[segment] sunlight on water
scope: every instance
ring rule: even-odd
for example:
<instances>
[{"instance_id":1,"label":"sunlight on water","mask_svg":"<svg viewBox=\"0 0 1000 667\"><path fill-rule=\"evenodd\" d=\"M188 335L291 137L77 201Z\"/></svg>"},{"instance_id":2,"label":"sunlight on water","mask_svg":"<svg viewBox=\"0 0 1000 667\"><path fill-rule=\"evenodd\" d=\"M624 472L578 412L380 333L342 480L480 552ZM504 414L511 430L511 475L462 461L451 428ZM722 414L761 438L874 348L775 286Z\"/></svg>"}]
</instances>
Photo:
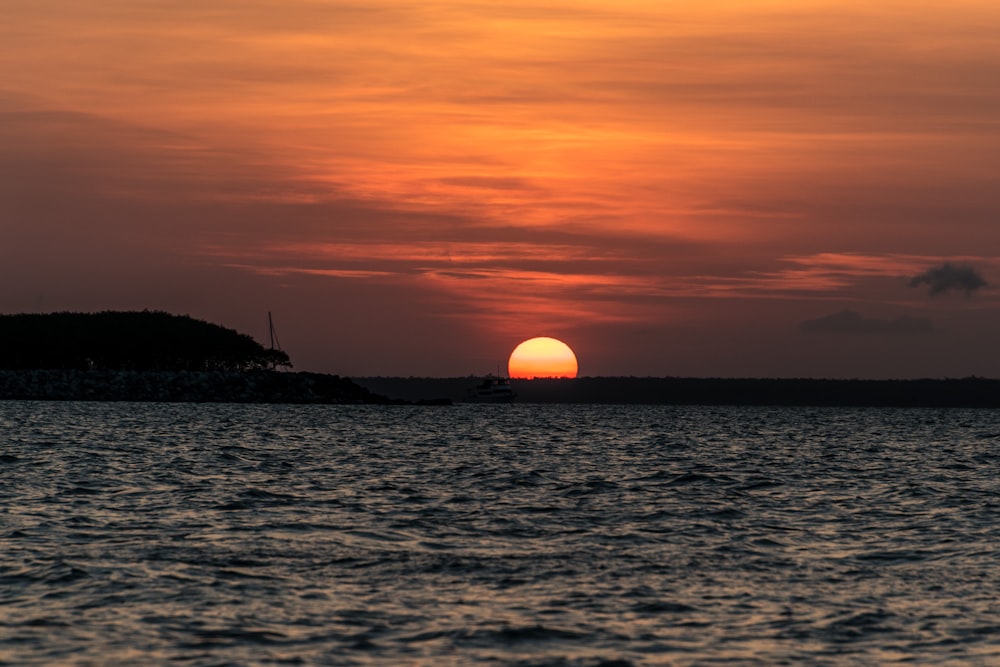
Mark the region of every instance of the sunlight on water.
<instances>
[{"instance_id":1,"label":"sunlight on water","mask_svg":"<svg viewBox=\"0 0 1000 667\"><path fill-rule=\"evenodd\" d=\"M599 406L340 407L0 402L2 497L0 520L0 664L326 664L697 665L709 663L847 665L901 662L986 664L1000 660L998 542L1000 411L691 408Z\"/></svg>"}]
</instances>

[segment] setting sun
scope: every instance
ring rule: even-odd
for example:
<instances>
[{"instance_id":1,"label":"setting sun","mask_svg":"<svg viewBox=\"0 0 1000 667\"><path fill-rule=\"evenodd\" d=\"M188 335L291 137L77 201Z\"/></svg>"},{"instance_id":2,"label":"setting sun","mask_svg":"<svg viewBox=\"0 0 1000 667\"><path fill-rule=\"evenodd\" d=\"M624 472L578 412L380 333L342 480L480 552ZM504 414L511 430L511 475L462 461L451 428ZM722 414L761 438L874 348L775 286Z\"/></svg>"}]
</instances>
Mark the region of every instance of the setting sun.
<instances>
[{"instance_id":1,"label":"setting sun","mask_svg":"<svg viewBox=\"0 0 1000 667\"><path fill-rule=\"evenodd\" d=\"M576 378L578 371L578 364L576 356L570 347L562 341L548 337L536 337L520 343L509 356L508 371L511 378L527 379L536 378Z\"/></svg>"}]
</instances>

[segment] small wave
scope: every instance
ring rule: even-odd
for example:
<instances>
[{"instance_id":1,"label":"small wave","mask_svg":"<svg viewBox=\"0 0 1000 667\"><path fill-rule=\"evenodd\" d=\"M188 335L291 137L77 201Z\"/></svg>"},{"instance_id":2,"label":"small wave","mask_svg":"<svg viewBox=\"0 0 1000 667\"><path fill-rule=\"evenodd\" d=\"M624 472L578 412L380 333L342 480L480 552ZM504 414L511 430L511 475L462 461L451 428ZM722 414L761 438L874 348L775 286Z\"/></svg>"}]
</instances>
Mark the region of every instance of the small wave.
<instances>
[{"instance_id":1,"label":"small wave","mask_svg":"<svg viewBox=\"0 0 1000 667\"><path fill-rule=\"evenodd\" d=\"M190 647L204 648L208 646L229 646L250 644L267 646L280 644L287 641L287 636L282 633L264 630L249 630L229 628L221 628L217 629L197 629L192 633L196 639L187 643Z\"/></svg>"},{"instance_id":2,"label":"small wave","mask_svg":"<svg viewBox=\"0 0 1000 667\"><path fill-rule=\"evenodd\" d=\"M90 577L91 575L84 569L74 566L60 564L54 564L44 569L39 572L37 578L42 581L48 584L64 584L73 583Z\"/></svg>"},{"instance_id":3,"label":"small wave","mask_svg":"<svg viewBox=\"0 0 1000 667\"><path fill-rule=\"evenodd\" d=\"M294 495L269 491L265 489L251 488L244 491L243 495L248 498L268 500L282 500L293 501L299 499Z\"/></svg>"},{"instance_id":4,"label":"small wave","mask_svg":"<svg viewBox=\"0 0 1000 667\"><path fill-rule=\"evenodd\" d=\"M483 641L489 643L499 642L503 643L551 641L564 640L578 640L588 637L587 633L548 627L538 624L530 626L506 626L499 629L481 629L462 633L463 637L476 641Z\"/></svg>"},{"instance_id":5,"label":"small wave","mask_svg":"<svg viewBox=\"0 0 1000 667\"><path fill-rule=\"evenodd\" d=\"M858 554L853 557L857 560L868 562L876 562L884 564L905 563L920 562L928 559L934 556L933 553L923 550L918 550L911 549L907 550L889 550L875 551Z\"/></svg>"},{"instance_id":6,"label":"small wave","mask_svg":"<svg viewBox=\"0 0 1000 667\"><path fill-rule=\"evenodd\" d=\"M88 485L76 485L62 492L66 495L99 495L105 491L105 489L98 488Z\"/></svg>"},{"instance_id":7,"label":"small wave","mask_svg":"<svg viewBox=\"0 0 1000 667\"><path fill-rule=\"evenodd\" d=\"M707 511L700 513L701 516L714 519L736 519L743 518L747 515L744 511L731 507L724 508Z\"/></svg>"},{"instance_id":8,"label":"small wave","mask_svg":"<svg viewBox=\"0 0 1000 667\"><path fill-rule=\"evenodd\" d=\"M613 481L601 479L595 479L580 483L571 485L560 492L561 496L569 498L575 498L620 491L622 486Z\"/></svg>"},{"instance_id":9,"label":"small wave","mask_svg":"<svg viewBox=\"0 0 1000 667\"><path fill-rule=\"evenodd\" d=\"M741 491L752 491L768 489L783 486L783 482L769 478L761 478L757 479L748 480L738 489Z\"/></svg>"},{"instance_id":10,"label":"small wave","mask_svg":"<svg viewBox=\"0 0 1000 667\"><path fill-rule=\"evenodd\" d=\"M257 572L248 571L241 569L235 569L235 563L233 567L219 567L216 571L216 576L221 580L239 581L242 580L254 580L269 581L280 580L280 578ZM255 565L266 567L267 563L239 563L244 567L251 567Z\"/></svg>"},{"instance_id":11,"label":"small wave","mask_svg":"<svg viewBox=\"0 0 1000 667\"><path fill-rule=\"evenodd\" d=\"M21 627L36 628L64 628L71 627L71 624L58 618L44 617L36 617L18 623Z\"/></svg>"},{"instance_id":12,"label":"small wave","mask_svg":"<svg viewBox=\"0 0 1000 667\"><path fill-rule=\"evenodd\" d=\"M866 638L871 634L892 632L898 629L887 622L895 617L892 613L880 609L875 611L864 611L839 618L827 624L823 629L824 633L832 635L841 640L854 640Z\"/></svg>"},{"instance_id":13,"label":"small wave","mask_svg":"<svg viewBox=\"0 0 1000 667\"><path fill-rule=\"evenodd\" d=\"M251 488L243 490L235 499L216 505L216 509L227 510L245 510L260 507L279 507L298 503L301 499L296 495L274 492L259 488Z\"/></svg>"},{"instance_id":14,"label":"small wave","mask_svg":"<svg viewBox=\"0 0 1000 667\"><path fill-rule=\"evenodd\" d=\"M241 501L234 501L220 504L214 506L213 509L224 511L239 511L252 509L255 504Z\"/></svg>"},{"instance_id":15,"label":"small wave","mask_svg":"<svg viewBox=\"0 0 1000 667\"><path fill-rule=\"evenodd\" d=\"M665 601L654 601L635 605L632 609L637 613L644 614L682 614L691 613L697 611L695 607L680 603Z\"/></svg>"},{"instance_id":16,"label":"small wave","mask_svg":"<svg viewBox=\"0 0 1000 667\"><path fill-rule=\"evenodd\" d=\"M718 483L723 480L705 474L688 472L676 476L669 480L668 485L673 486L707 483Z\"/></svg>"},{"instance_id":17,"label":"small wave","mask_svg":"<svg viewBox=\"0 0 1000 667\"><path fill-rule=\"evenodd\" d=\"M526 486L530 487L543 485L552 483L554 480L536 471L529 471L527 472L513 472L503 478L502 482L504 486L514 486L512 487Z\"/></svg>"},{"instance_id":18,"label":"small wave","mask_svg":"<svg viewBox=\"0 0 1000 667\"><path fill-rule=\"evenodd\" d=\"M677 477L676 472L664 470L638 477L628 480L634 482L648 482L667 481L671 481Z\"/></svg>"},{"instance_id":19,"label":"small wave","mask_svg":"<svg viewBox=\"0 0 1000 667\"><path fill-rule=\"evenodd\" d=\"M592 657L574 658L558 657L556 658L528 659L515 661L507 663L510 667L634 667L635 663L619 658L610 658Z\"/></svg>"}]
</instances>

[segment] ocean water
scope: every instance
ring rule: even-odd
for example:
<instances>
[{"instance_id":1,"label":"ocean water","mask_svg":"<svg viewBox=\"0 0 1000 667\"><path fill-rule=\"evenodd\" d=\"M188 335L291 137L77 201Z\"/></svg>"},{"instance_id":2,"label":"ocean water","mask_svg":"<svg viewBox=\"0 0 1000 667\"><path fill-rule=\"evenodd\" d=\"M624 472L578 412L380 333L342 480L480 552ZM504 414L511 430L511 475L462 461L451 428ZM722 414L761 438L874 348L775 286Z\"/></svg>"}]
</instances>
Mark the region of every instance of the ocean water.
<instances>
[{"instance_id":1,"label":"ocean water","mask_svg":"<svg viewBox=\"0 0 1000 667\"><path fill-rule=\"evenodd\" d=\"M295 406L0 402L0 659L2 665L487 665L614 667L633 665L995 665L1000 659L1000 411L949 410L480 405L441 407Z\"/></svg>"}]
</instances>

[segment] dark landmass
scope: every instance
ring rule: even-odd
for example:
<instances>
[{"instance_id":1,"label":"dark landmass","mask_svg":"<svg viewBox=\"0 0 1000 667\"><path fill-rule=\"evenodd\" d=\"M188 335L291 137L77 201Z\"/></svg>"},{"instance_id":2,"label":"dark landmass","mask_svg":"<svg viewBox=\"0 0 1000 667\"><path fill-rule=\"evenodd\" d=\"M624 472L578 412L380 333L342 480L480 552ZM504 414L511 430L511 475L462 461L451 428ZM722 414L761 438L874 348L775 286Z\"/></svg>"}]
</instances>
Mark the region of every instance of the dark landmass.
<instances>
[{"instance_id":1,"label":"dark landmass","mask_svg":"<svg viewBox=\"0 0 1000 667\"><path fill-rule=\"evenodd\" d=\"M973 377L960 379L870 380L679 378L585 377L574 379L511 380L518 403L717 405L773 406L972 407L1000 408L1000 380ZM443 396L458 402L468 400L468 390L481 380L477 377L453 378L414 378L362 377L353 380L372 391L392 397L413 400Z\"/></svg>"},{"instance_id":2,"label":"dark landmass","mask_svg":"<svg viewBox=\"0 0 1000 667\"><path fill-rule=\"evenodd\" d=\"M278 368L292 368L286 352L266 348L245 334L186 316L177 316L162 312L107 312L95 313L69 313L0 315L0 400L61 400L336 404L355 403L377 404L408 403L402 400L390 400L337 375L279 372Z\"/></svg>"},{"instance_id":3,"label":"dark landmass","mask_svg":"<svg viewBox=\"0 0 1000 667\"><path fill-rule=\"evenodd\" d=\"M115 371L206 371L227 372L272 370L292 367L287 354L281 350L265 348L249 336L230 329L186 316L180 316L158 311L108 311L97 313L61 313L0 315L0 370L34 370L41 369Z\"/></svg>"},{"instance_id":4,"label":"dark landmass","mask_svg":"<svg viewBox=\"0 0 1000 667\"><path fill-rule=\"evenodd\" d=\"M57 400L169 402L289 403L304 404L401 404L409 401L390 400L339 376L310 373L293 373L270 371L233 372L229 371L162 371L0 370L0 400Z\"/></svg>"}]
</instances>

